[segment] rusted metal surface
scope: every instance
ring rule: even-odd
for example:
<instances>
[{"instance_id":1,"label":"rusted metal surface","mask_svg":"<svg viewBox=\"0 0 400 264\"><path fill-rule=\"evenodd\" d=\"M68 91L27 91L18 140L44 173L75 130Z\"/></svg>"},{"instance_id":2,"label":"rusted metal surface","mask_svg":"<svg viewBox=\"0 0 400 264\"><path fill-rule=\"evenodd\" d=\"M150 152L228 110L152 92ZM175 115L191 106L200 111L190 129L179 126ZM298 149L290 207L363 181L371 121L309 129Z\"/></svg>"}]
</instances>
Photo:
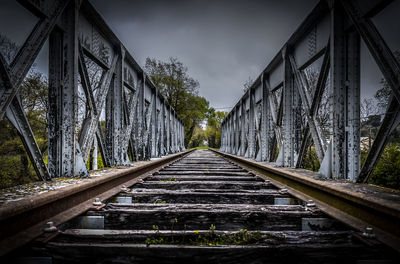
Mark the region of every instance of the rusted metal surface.
<instances>
[{"instance_id":1,"label":"rusted metal surface","mask_svg":"<svg viewBox=\"0 0 400 264\"><path fill-rule=\"evenodd\" d=\"M51 221L58 225L90 209L95 198L100 198L100 200L104 200L120 192L122 185L131 185L145 177L150 173L190 153L190 151L168 156L164 158L151 161L135 168L131 168L107 175L95 178L91 181L89 181L42 194L2 205L0 209L0 231L1 235L0 248L0 256L28 242L42 234L46 222Z\"/></svg>"},{"instance_id":2,"label":"rusted metal surface","mask_svg":"<svg viewBox=\"0 0 400 264\"><path fill-rule=\"evenodd\" d=\"M377 238L381 241L400 251L400 192L393 190L385 190L373 186L363 185L348 182L344 183L320 180L309 176L294 169L277 168L267 164L254 161L226 153L214 151L244 167L252 170L269 179L272 183L283 186L286 186L291 194L301 199L311 199L315 201L319 208L329 215L359 230L363 230L367 227L373 227L375 231Z\"/></svg>"}]
</instances>

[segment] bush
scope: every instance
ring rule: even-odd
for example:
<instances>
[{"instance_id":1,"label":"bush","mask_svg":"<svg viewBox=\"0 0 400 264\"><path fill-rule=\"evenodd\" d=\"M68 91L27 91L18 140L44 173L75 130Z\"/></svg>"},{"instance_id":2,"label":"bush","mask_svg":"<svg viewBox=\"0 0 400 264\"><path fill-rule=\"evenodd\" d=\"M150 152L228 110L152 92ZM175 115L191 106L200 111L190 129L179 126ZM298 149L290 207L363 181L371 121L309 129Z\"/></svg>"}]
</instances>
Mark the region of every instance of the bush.
<instances>
[{"instance_id":1,"label":"bush","mask_svg":"<svg viewBox=\"0 0 400 264\"><path fill-rule=\"evenodd\" d=\"M386 146L383 152L381 157L370 179L369 183L395 189L400 189L400 145L395 143L391 143Z\"/></svg>"}]
</instances>

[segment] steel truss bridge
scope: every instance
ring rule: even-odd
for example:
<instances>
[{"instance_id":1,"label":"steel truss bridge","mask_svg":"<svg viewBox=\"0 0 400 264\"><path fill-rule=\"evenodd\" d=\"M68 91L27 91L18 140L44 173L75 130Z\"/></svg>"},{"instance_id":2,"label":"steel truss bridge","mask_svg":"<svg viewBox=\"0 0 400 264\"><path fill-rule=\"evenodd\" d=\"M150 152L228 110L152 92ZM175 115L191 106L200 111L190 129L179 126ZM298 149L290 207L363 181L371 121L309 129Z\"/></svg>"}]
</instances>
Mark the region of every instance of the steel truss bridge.
<instances>
[{"instance_id":1,"label":"steel truss bridge","mask_svg":"<svg viewBox=\"0 0 400 264\"><path fill-rule=\"evenodd\" d=\"M95 155L99 146L105 167L130 164L129 154L133 160L144 160L184 150L184 134L183 123L174 110L167 102L129 52L88 1L44 0L46 1L22 0L21 4L39 19L23 45L10 65L0 55L0 121L6 116L19 133L32 163L39 177L44 180L56 177L67 177L89 174L86 165L93 146ZM48 151L48 167L45 163L27 118L23 110L18 92L21 85L46 40L49 40L49 68ZM78 77L87 102L86 117L79 128L78 124ZM97 83L90 80L90 66L100 72ZM105 133L102 132L100 120L103 115L105 122Z\"/></svg>"},{"instance_id":2,"label":"steel truss bridge","mask_svg":"<svg viewBox=\"0 0 400 264\"><path fill-rule=\"evenodd\" d=\"M0 206L0 256L12 253L18 258L20 252L30 254L28 247L54 250L56 259L58 250L70 258L85 245L87 256L97 258L103 263L103 254L113 258L127 245L125 253L128 260L133 255L158 257L166 261L164 253L192 260L193 253L207 259L207 254L224 256L230 261L238 255L247 260L255 251L268 260L268 252L277 253L276 258L298 256L289 254L280 247L295 248L295 252L319 253L323 247L331 256L346 260L347 255L357 264L360 255L379 257L380 253L392 252L388 259L397 259L400 248L400 196L398 192L358 183L367 182L388 141L390 133L400 124L400 71L398 63L371 19L391 4L391 0L321 0L230 112L222 123L222 146L220 151L184 151L184 129L182 121L88 0L18 0L24 7L38 18L38 22L10 64L0 54L0 120L6 117L18 131L38 175L42 180L88 174L87 163L90 158L94 159L99 147L105 167L126 165L134 161L173 154L132 167L115 170L65 187L7 202ZM360 166L360 45L363 40L393 92L380 128L363 166ZM19 88L47 39L49 43L49 87L48 134L49 140L48 161L46 165L22 106ZM262 243L245 247L229 244L222 246L148 245L145 234L175 235L169 229L172 218L177 234L185 238L188 221L192 238L212 232L234 235L234 231L246 229L251 222L254 231L261 228L267 239ZM321 164L318 178L311 171L299 170L311 143ZM313 221L330 227L326 230L303 230L302 223ZM79 94L81 90L85 98L85 118L80 120ZM322 124L320 115L321 106L326 106L329 121ZM92 219L102 219L102 225L91 232ZM276 231L293 235L285 241L282 235L268 237ZM344 230L328 226L338 220L344 225ZM381 246L380 241L398 251L394 252ZM64 251L65 246L77 251ZM332 180L320 180L321 176Z\"/></svg>"},{"instance_id":3,"label":"steel truss bridge","mask_svg":"<svg viewBox=\"0 0 400 264\"><path fill-rule=\"evenodd\" d=\"M389 139L390 135L400 123L400 71L399 64L380 33L372 21L373 17L388 6L393 1L344 1L320 1L233 108L223 122L221 151L265 162L274 162L280 166L300 168L304 159L308 146L312 143L321 164L319 174L325 178L342 179L364 183L368 181ZM360 47L362 38L392 91L392 95L381 125L363 166L360 163L361 154L360 143ZM321 103L328 104L329 122L323 126L319 117Z\"/></svg>"}]
</instances>

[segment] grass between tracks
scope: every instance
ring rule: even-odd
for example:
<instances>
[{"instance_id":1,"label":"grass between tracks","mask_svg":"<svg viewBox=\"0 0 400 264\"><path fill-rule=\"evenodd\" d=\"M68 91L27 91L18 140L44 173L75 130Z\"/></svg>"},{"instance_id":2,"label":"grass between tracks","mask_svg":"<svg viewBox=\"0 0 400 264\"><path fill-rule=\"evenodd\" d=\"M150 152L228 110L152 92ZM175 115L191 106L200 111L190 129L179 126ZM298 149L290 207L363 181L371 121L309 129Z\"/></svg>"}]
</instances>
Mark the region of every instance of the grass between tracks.
<instances>
[{"instance_id":1,"label":"grass between tracks","mask_svg":"<svg viewBox=\"0 0 400 264\"><path fill-rule=\"evenodd\" d=\"M198 230L194 230L194 235L191 231L182 235L176 236L163 236L159 233L159 229L157 225L153 225L153 229L155 230L155 235L149 238L147 238L145 242L147 246L160 244L169 245L184 245L207 246L232 245L244 245L259 244L265 240L272 237L272 236L277 239L286 239L284 234L271 235L261 234L260 230L254 231L249 231L246 229L241 229L237 232L230 234L216 234L215 231L216 227L212 224L209 229L207 233L202 232L202 235ZM174 220L177 222L177 219Z\"/></svg>"}]
</instances>

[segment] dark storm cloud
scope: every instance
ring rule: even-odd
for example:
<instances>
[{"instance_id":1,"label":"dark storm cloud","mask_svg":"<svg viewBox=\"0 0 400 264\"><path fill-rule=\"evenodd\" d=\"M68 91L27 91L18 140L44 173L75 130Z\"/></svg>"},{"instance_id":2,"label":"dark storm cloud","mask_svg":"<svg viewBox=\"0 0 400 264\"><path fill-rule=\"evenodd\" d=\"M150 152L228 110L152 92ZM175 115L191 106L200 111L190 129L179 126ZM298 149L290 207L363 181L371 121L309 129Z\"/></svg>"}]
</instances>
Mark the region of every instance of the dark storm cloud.
<instances>
[{"instance_id":1,"label":"dark storm cloud","mask_svg":"<svg viewBox=\"0 0 400 264\"><path fill-rule=\"evenodd\" d=\"M259 0L247 1L120 1L96 0L91 2L101 14L139 63L143 65L146 57L152 57L162 60L166 60L170 57L176 57L188 66L190 75L200 82L200 95L206 97L214 107L225 107L232 106L241 95L243 85L249 76L255 79L318 1L317 0L299 1L265 1Z\"/></svg>"},{"instance_id":2,"label":"dark storm cloud","mask_svg":"<svg viewBox=\"0 0 400 264\"><path fill-rule=\"evenodd\" d=\"M140 65L144 65L146 56L166 61L169 57L178 57L189 69L189 74L200 82L200 95L206 97L214 108L231 107L241 97L244 83L249 77L256 78L316 4L319 0L249 0L245 1L225 0L206 1L194 0L149 0L145 1L111 0L89 0L124 44ZM14 41L21 45L38 20L14 0L0 0L0 33L6 35ZM397 20L400 9L400 0L397 0L372 19L392 50L400 50L400 37ZM380 86L381 74L366 47L362 44L361 55L361 97L371 97ZM47 73L48 53L46 44L36 60L36 69Z\"/></svg>"}]
</instances>

